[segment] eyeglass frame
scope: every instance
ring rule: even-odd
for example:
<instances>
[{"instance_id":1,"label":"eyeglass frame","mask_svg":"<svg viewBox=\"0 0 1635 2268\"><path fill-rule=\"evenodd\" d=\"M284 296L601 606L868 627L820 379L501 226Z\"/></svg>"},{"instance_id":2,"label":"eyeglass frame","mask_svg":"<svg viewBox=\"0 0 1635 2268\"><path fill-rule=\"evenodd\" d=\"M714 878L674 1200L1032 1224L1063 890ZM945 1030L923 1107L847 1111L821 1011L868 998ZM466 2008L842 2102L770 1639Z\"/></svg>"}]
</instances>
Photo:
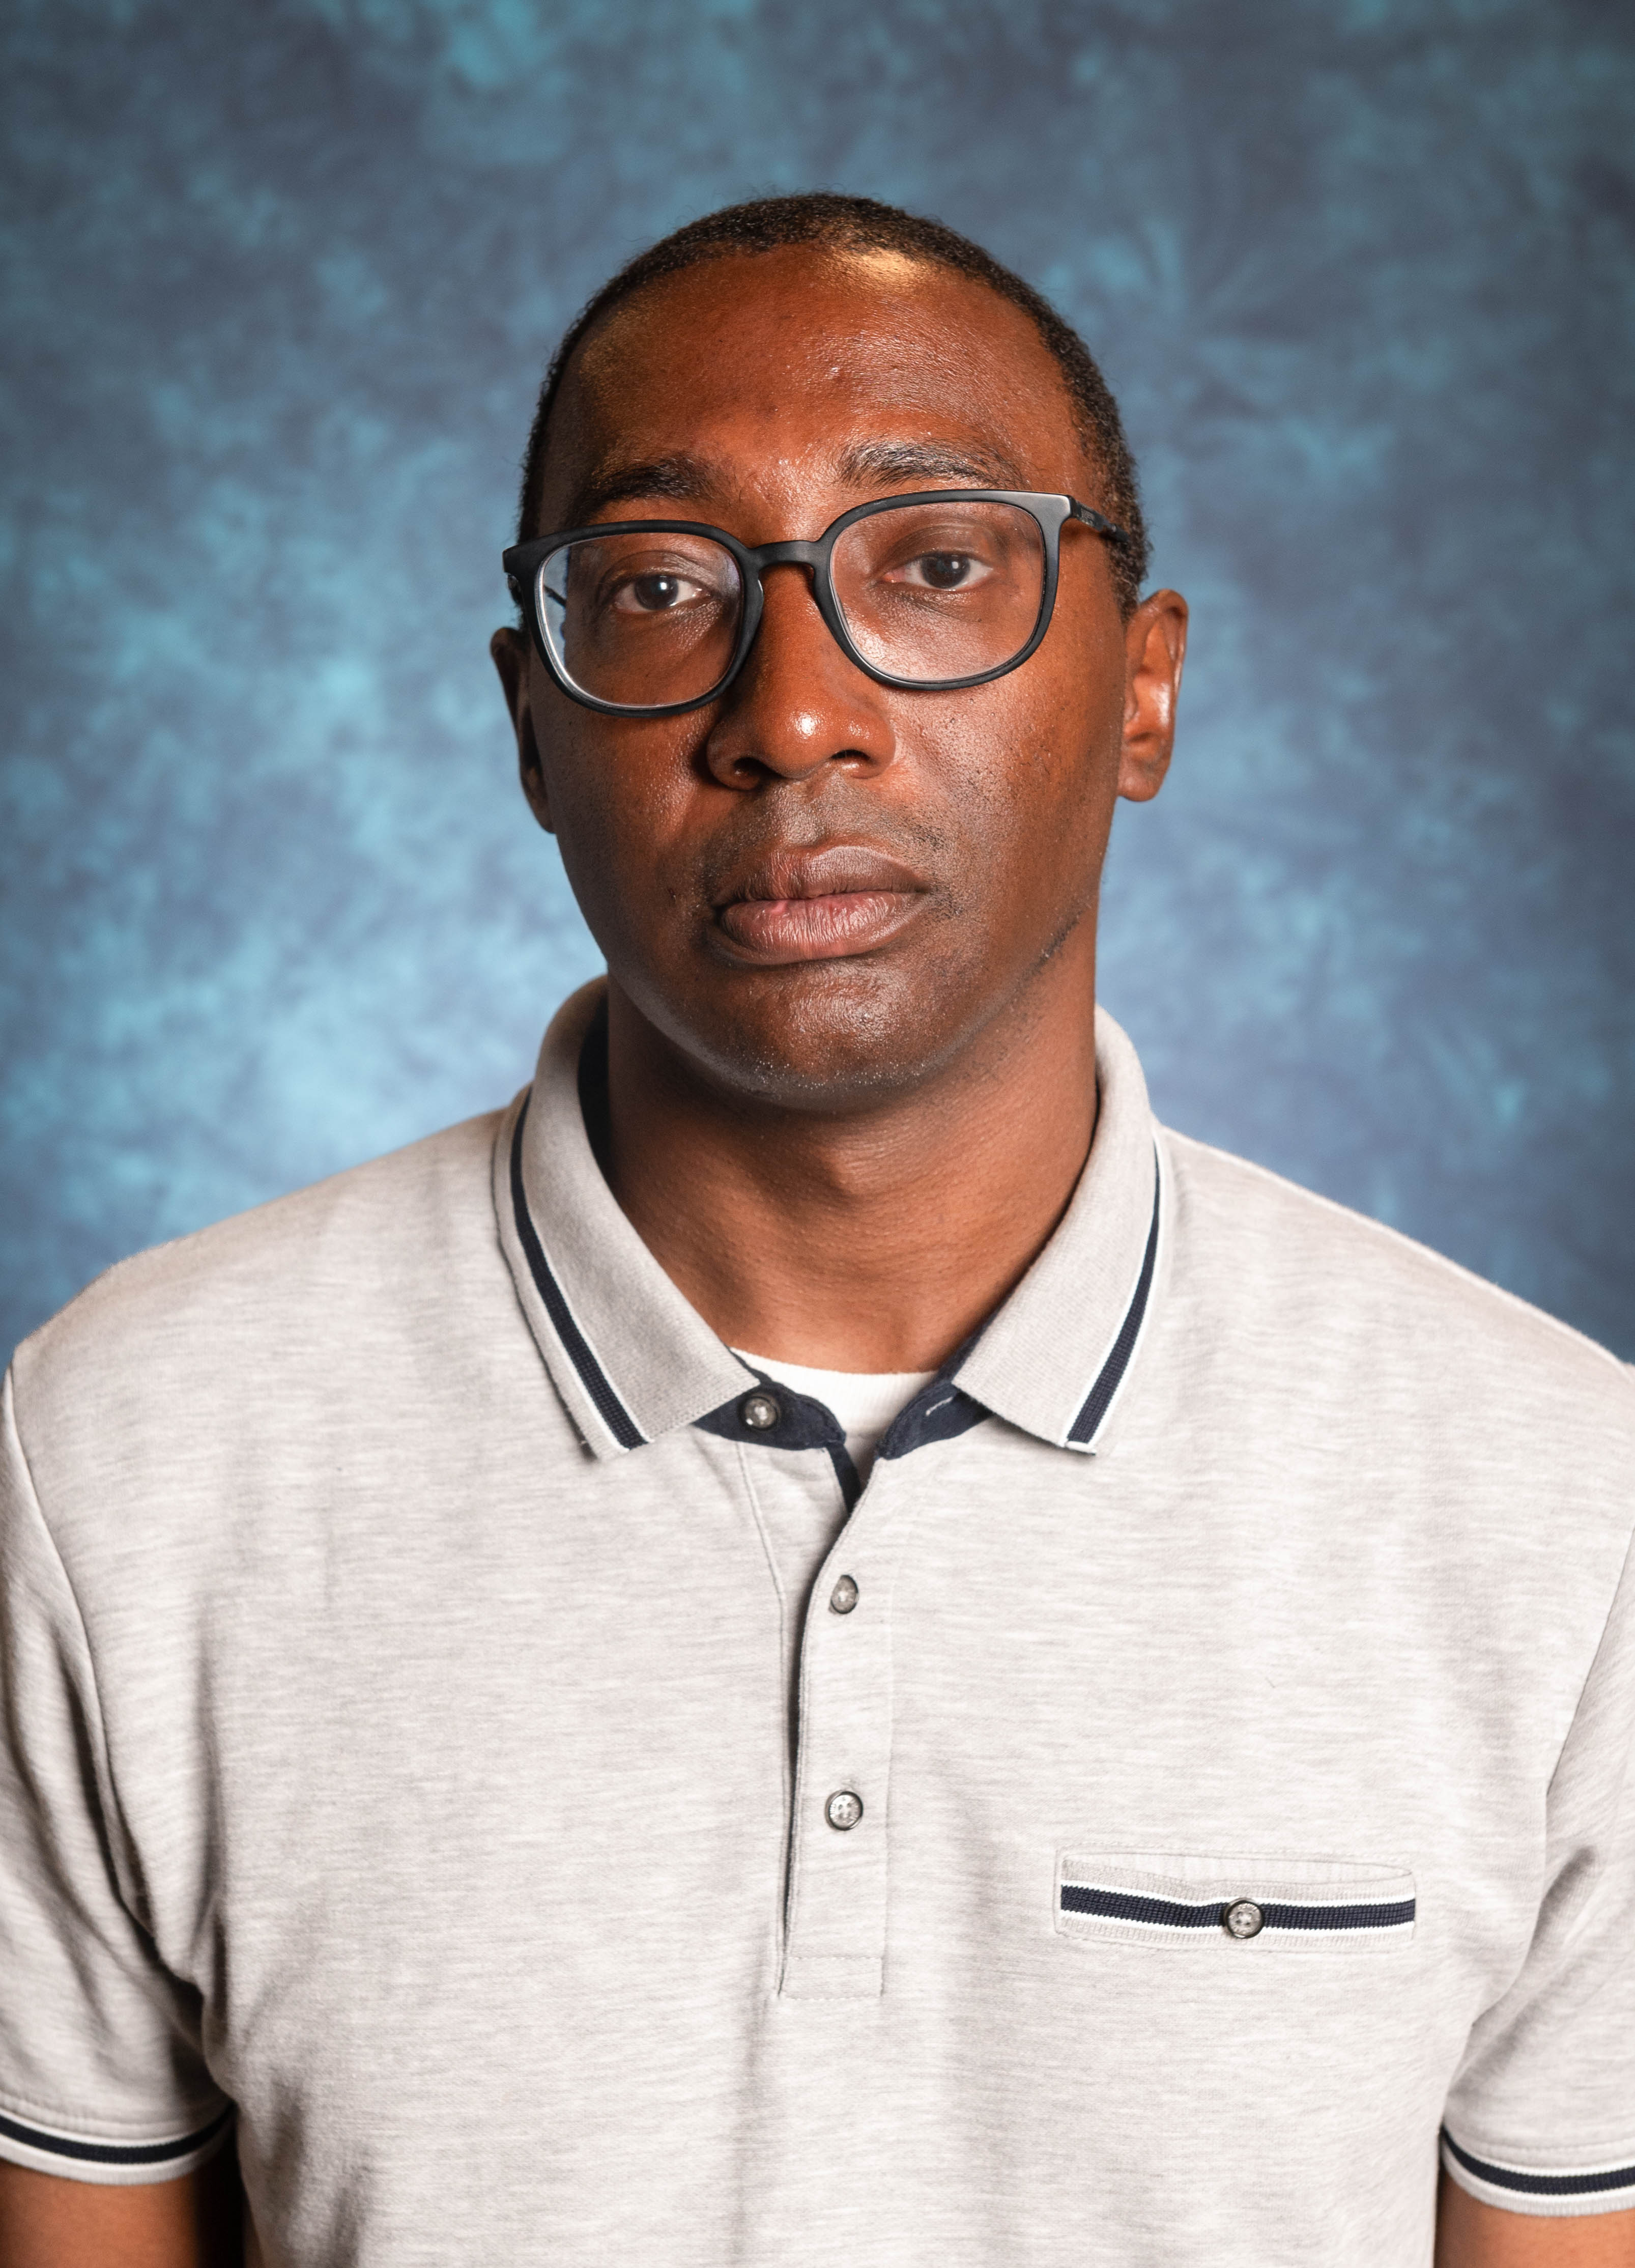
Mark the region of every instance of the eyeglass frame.
<instances>
[{"instance_id":1,"label":"eyeglass frame","mask_svg":"<svg viewBox=\"0 0 1635 2268\"><path fill-rule=\"evenodd\" d=\"M790 564L811 569L811 593L825 625L848 659L873 681L895 689L940 692L960 690L992 681L1020 666L1036 651L1050 624L1058 585L1061 529L1071 519L1120 546L1130 543L1129 533L1097 510L1069 495L972 488L918 491L870 500L839 515L818 539L748 547L727 531L706 523L664 518L604 522L538 537L504 549L501 560L513 597L525 615L536 650L561 688L576 702L599 713L627 717L674 717L709 705L725 695L743 667L760 627L764 608L762 573L770 566ZM850 635L833 588L832 556L836 544L850 527L869 516L910 505L963 502L998 503L1020 508L1035 519L1044 546L1044 578L1038 615L1028 640L1009 660L981 673L947 680L903 679L878 667L863 657ZM683 702L653 705L617 703L593 696L571 681L552 651L540 618L539 571L549 555L570 545L610 535L671 533L708 537L724 548L738 564L743 592L743 614L733 656L719 680L705 693Z\"/></svg>"}]
</instances>

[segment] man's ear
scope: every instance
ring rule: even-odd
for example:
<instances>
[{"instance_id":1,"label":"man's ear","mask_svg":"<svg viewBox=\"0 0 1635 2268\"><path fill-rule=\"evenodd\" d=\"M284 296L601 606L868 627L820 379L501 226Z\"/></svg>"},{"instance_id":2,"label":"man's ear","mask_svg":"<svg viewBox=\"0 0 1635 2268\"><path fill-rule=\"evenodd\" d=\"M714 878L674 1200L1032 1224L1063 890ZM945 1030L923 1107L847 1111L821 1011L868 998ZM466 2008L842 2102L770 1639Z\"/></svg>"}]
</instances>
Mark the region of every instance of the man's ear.
<instances>
[{"instance_id":1,"label":"man's ear","mask_svg":"<svg viewBox=\"0 0 1635 2268\"><path fill-rule=\"evenodd\" d=\"M1148 800L1157 794L1167 770L1174 741L1176 707L1186 649L1188 615L1186 600L1175 590L1162 589L1148 596L1132 613L1125 630L1126 694L1117 793L1134 801Z\"/></svg>"},{"instance_id":2,"label":"man's ear","mask_svg":"<svg viewBox=\"0 0 1635 2268\"><path fill-rule=\"evenodd\" d=\"M517 740L520 783L531 809L542 829L554 832L531 707L529 691L531 650L523 631L507 625L494 631L490 649L500 681Z\"/></svg>"}]
</instances>

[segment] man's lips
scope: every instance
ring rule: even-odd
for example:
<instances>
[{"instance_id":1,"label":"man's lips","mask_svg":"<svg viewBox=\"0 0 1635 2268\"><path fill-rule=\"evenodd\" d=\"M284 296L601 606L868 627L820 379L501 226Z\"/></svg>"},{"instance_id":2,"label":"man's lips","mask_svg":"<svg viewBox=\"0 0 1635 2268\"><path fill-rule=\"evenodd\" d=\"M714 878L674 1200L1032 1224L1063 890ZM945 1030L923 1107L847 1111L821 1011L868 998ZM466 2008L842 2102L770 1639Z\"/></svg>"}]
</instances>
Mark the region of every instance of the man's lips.
<instances>
[{"instance_id":1,"label":"man's lips","mask_svg":"<svg viewBox=\"0 0 1635 2268\"><path fill-rule=\"evenodd\" d=\"M734 882L716 902L717 923L740 954L765 965L858 954L879 947L916 915L928 894L923 879L888 855L864 846L834 844L818 851L774 854Z\"/></svg>"},{"instance_id":2,"label":"man's lips","mask_svg":"<svg viewBox=\"0 0 1635 2268\"><path fill-rule=\"evenodd\" d=\"M897 931L916 909L918 898L914 894L873 891L836 893L811 898L747 900L732 902L718 914L719 925L740 950L765 963L858 954L879 946Z\"/></svg>"}]
</instances>

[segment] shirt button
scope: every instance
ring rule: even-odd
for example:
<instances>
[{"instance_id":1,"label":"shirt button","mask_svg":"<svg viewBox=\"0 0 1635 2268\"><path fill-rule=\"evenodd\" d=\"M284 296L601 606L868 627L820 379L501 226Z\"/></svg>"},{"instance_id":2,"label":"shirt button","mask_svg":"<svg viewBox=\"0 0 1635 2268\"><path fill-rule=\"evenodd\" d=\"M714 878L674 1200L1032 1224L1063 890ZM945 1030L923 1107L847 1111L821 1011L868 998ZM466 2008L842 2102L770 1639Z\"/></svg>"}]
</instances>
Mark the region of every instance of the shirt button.
<instances>
[{"instance_id":1,"label":"shirt button","mask_svg":"<svg viewBox=\"0 0 1635 2268\"><path fill-rule=\"evenodd\" d=\"M1251 1939L1259 1933L1264 1926L1264 1916L1261 1906L1250 1900L1243 1899L1233 1903L1226 1908L1223 1917L1223 1925L1227 1933L1234 1939L1241 1940Z\"/></svg>"},{"instance_id":2,"label":"shirt button","mask_svg":"<svg viewBox=\"0 0 1635 2268\"><path fill-rule=\"evenodd\" d=\"M746 1426L755 1431L768 1431L777 1426L782 1415L779 1403L771 1395L763 1391L755 1391L746 1395L740 1404L740 1415Z\"/></svg>"},{"instance_id":3,"label":"shirt button","mask_svg":"<svg viewBox=\"0 0 1635 2268\"><path fill-rule=\"evenodd\" d=\"M848 1615L856 1608L859 1594L858 1585L850 1575L842 1575L834 1586L829 1603L830 1611L837 1615Z\"/></svg>"},{"instance_id":4,"label":"shirt button","mask_svg":"<svg viewBox=\"0 0 1635 2268\"><path fill-rule=\"evenodd\" d=\"M845 1831L854 1828L863 1817L864 1808L861 1799L851 1790L841 1790L831 1793L825 1805L825 1815L829 1824L837 1830Z\"/></svg>"}]
</instances>

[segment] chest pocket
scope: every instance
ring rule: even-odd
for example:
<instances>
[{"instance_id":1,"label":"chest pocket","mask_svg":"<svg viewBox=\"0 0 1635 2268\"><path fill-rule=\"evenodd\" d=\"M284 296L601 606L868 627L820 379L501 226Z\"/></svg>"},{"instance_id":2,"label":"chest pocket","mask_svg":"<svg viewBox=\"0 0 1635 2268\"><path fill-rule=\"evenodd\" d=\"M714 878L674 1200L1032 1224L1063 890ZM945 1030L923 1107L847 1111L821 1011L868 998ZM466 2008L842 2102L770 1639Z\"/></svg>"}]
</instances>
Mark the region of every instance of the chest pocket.
<instances>
[{"instance_id":1,"label":"chest pocket","mask_svg":"<svg viewBox=\"0 0 1635 2268\"><path fill-rule=\"evenodd\" d=\"M1056 1931L1082 1942L1140 1943L1223 1959L1321 1956L1390 1948L1412 1939L1416 1922L1416 1889L1412 1872L1395 1864L1278 1855L1124 1850L1104 1853L1077 1847L1058 1852L1054 1888Z\"/></svg>"}]
</instances>

